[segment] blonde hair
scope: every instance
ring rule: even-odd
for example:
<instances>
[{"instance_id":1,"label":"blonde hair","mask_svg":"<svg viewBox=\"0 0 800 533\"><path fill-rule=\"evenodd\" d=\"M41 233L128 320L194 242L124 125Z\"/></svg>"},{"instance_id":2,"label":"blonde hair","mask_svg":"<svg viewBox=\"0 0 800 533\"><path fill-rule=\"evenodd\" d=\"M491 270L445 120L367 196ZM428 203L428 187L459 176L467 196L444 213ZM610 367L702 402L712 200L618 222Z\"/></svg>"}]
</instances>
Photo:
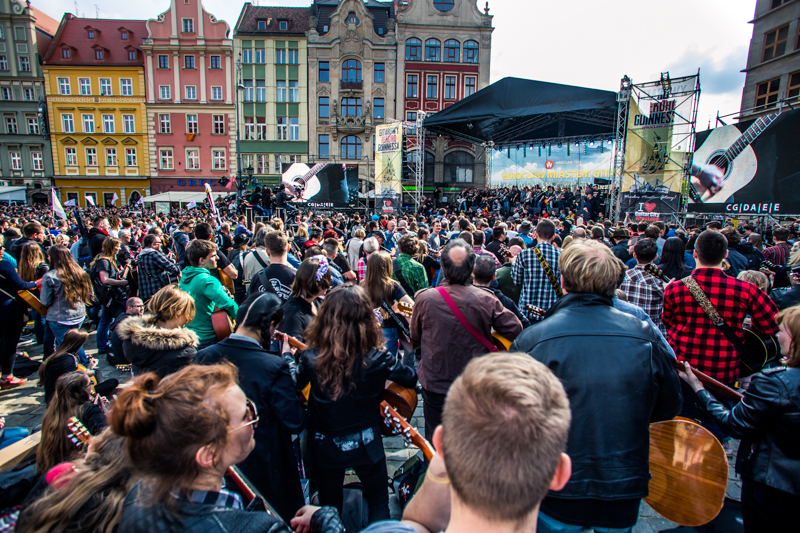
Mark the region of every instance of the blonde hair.
<instances>
[{"instance_id":1,"label":"blonde hair","mask_svg":"<svg viewBox=\"0 0 800 533\"><path fill-rule=\"evenodd\" d=\"M793 243L791 250L787 266L795 266L800 263L800 241Z\"/></svg>"},{"instance_id":2,"label":"blonde hair","mask_svg":"<svg viewBox=\"0 0 800 533\"><path fill-rule=\"evenodd\" d=\"M158 291L149 301L147 305L148 310L151 316L148 319L150 323L154 324L158 321L169 321L179 316L183 316L188 324L195 318L195 301L188 293L173 285L167 285Z\"/></svg>"},{"instance_id":3,"label":"blonde hair","mask_svg":"<svg viewBox=\"0 0 800 533\"><path fill-rule=\"evenodd\" d=\"M790 353L785 356L787 366L794 368L800 366L800 306L794 306L779 312L776 317L776 321L780 325L785 323L785 329L789 334L792 340L789 351Z\"/></svg>"},{"instance_id":4,"label":"blonde hair","mask_svg":"<svg viewBox=\"0 0 800 533\"><path fill-rule=\"evenodd\" d=\"M763 272L751 270L746 270L741 272L737 275L737 279L740 280L746 281L756 286L766 293L769 289L769 278Z\"/></svg>"},{"instance_id":5,"label":"blonde hair","mask_svg":"<svg viewBox=\"0 0 800 533\"><path fill-rule=\"evenodd\" d=\"M569 247L563 251L559 259L559 269L563 279L562 284L564 289L570 293L590 293L612 298L620 278L622 265L620 260L616 258L609 248L600 242L587 239L579 239L572 242Z\"/></svg>"}]
</instances>

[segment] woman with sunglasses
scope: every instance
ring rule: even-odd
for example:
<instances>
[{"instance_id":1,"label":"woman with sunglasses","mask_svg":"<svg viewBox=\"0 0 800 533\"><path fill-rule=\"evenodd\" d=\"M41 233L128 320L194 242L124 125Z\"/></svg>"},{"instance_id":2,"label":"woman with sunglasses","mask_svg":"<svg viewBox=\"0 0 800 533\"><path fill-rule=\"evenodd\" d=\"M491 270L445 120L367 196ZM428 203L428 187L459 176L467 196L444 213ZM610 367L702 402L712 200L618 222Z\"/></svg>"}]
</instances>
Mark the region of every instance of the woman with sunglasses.
<instances>
[{"instance_id":1,"label":"woman with sunglasses","mask_svg":"<svg viewBox=\"0 0 800 533\"><path fill-rule=\"evenodd\" d=\"M240 305L237 315L237 330L227 338L199 352L196 360L202 364L213 364L226 360L234 364L239 371L239 385L263 417L255 427L255 449L239 466L242 471L284 519L287 523L305 503L292 444L292 434L299 434L306 425L306 415L296 393L292 370L296 365L291 356L285 360L280 356L269 352L270 341L283 317L282 300L273 293L256 293ZM284 352L289 352L288 346L284 346Z\"/></svg>"}]
</instances>

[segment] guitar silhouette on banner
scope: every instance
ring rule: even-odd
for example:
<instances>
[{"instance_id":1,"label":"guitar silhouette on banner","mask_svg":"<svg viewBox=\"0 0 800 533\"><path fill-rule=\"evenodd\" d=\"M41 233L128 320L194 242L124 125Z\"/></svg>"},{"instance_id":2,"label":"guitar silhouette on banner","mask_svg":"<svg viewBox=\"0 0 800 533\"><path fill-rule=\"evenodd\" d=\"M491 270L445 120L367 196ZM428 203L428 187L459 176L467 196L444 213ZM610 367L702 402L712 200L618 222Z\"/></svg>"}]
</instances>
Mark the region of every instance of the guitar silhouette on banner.
<instances>
[{"instance_id":1,"label":"guitar silhouette on banner","mask_svg":"<svg viewBox=\"0 0 800 533\"><path fill-rule=\"evenodd\" d=\"M309 168L306 164L298 162L291 165L282 175L282 182L286 187L287 191L294 195L297 199L308 202L321 203L332 203L343 205L353 202L357 197L357 189L352 189L348 186L346 169L341 165L323 162L318 163Z\"/></svg>"}]
</instances>

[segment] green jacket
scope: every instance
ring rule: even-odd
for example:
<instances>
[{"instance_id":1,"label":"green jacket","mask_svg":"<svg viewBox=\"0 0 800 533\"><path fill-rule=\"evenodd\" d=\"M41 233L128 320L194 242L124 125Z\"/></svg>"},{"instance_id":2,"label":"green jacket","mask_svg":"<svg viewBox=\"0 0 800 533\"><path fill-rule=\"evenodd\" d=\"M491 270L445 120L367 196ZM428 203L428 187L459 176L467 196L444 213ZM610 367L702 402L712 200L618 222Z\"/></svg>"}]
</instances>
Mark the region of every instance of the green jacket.
<instances>
[{"instance_id":1,"label":"green jacket","mask_svg":"<svg viewBox=\"0 0 800 533\"><path fill-rule=\"evenodd\" d=\"M211 314L217 307L226 311L230 317L235 318L239 307L232 298L228 296L220 281L213 277L208 269L199 267L189 266L182 271L179 287L192 296L195 301L195 318L187 327L196 333L201 341L216 337L215 336L211 320Z\"/></svg>"}]
</instances>

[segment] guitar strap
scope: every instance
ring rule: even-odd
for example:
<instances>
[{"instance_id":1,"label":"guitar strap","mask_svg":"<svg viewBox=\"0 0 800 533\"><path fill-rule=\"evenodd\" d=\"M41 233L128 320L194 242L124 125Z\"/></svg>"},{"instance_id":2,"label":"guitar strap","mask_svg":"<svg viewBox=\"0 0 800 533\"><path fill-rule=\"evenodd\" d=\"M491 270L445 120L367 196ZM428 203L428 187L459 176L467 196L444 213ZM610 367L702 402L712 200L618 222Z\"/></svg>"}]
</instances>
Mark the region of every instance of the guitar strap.
<instances>
[{"instance_id":1,"label":"guitar strap","mask_svg":"<svg viewBox=\"0 0 800 533\"><path fill-rule=\"evenodd\" d=\"M491 352L496 352L500 351L496 346L477 331L469 322L457 306L451 297L443 287L438 287L437 290L441 295L455 316L468 332Z\"/></svg>"},{"instance_id":2,"label":"guitar strap","mask_svg":"<svg viewBox=\"0 0 800 533\"><path fill-rule=\"evenodd\" d=\"M557 296L559 298L563 297L563 293L560 285L556 279L554 273L545 259L540 249L536 245L533 249L534 253L547 277Z\"/></svg>"},{"instance_id":3,"label":"guitar strap","mask_svg":"<svg viewBox=\"0 0 800 533\"><path fill-rule=\"evenodd\" d=\"M736 334L734 329L726 323L694 278L688 276L680 280L689 290L691 294L709 318L714 324L723 334L729 342L733 345L740 357L740 362L750 368L745 361L750 359L750 352L741 339Z\"/></svg>"},{"instance_id":4,"label":"guitar strap","mask_svg":"<svg viewBox=\"0 0 800 533\"><path fill-rule=\"evenodd\" d=\"M257 261L262 267L263 268L267 268L268 266L259 255L259 250L255 249L257 250L253 250L253 254Z\"/></svg>"}]
</instances>

